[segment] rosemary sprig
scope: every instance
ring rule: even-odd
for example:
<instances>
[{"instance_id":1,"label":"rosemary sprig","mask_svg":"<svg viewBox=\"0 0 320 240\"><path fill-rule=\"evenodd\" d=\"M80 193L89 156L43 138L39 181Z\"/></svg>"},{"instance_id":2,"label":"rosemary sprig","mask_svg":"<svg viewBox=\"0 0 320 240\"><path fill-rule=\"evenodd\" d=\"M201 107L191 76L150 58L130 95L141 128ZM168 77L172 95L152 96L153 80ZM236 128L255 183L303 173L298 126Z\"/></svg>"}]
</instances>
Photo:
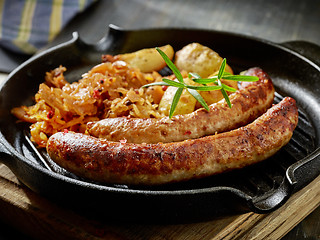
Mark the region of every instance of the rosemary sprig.
<instances>
[{"instance_id":1,"label":"rosemary sprig","mask_svg":"<svg viewBox=\"0 0 320 240\"><path fill-rule=\"evenodd\" d=\"M259 78L254 76L235 75L225 72L226 63L226 59L224 58L220 67L219 71L217 75L210 78L202 78L196 73L189 73L189 78L191 78L194 82L202 84L204 86L195 86L189 85L184 82L183 77L179 70L161 49L157 48L156 49L177 78L178 82L169 79L163 78L162 81L164 82L156 82L144 85L143 87L155 86L157 85L168 86L172 86L177 88L177 89L172 101L169 113L169 117L170 119L173 115L183 91L185 89L209 112L209 107L198 91L207 91L220 90L227 103L230 108L232 107L230 100L226 91L233 92L237 90L222 83L221 79L237 81L246 81L250 82L259 80ZM213 83L214 85L207 86L208 83Z\"/></svg>"}]
</instances>

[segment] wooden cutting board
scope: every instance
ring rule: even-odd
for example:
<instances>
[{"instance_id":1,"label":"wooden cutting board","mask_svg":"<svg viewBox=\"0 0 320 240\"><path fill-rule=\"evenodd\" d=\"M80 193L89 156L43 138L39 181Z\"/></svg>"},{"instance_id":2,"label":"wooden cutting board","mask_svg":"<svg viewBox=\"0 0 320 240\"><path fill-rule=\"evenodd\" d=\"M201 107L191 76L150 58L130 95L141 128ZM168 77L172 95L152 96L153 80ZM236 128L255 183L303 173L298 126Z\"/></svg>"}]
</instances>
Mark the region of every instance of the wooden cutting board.
<instances>
[{"instance_id":1,"label":"wooden cutting board","mask_svg":"<svg viewBox=\"0 0 320 240\"><path fill-rule=\"evenodd\" d=\"M153 239L151 240L178 239L207 240L222 239L226 240L233 239L270 239L275 240L281 238L310 213L320 204L320 176L303 189L292 196L284 206L269 214L261 215L250 212L245 214L226 217L222 217L206 222L188 224L166 225L113 224L98 221L93 219L89 219L68 209L66 209L33 192L19 182L12 172L4 165L0 163L0 218L4 221L16 227L26 234L37 239L85 239L89 240L94 239L128 240Z\"/></svg>"}]
</instances>

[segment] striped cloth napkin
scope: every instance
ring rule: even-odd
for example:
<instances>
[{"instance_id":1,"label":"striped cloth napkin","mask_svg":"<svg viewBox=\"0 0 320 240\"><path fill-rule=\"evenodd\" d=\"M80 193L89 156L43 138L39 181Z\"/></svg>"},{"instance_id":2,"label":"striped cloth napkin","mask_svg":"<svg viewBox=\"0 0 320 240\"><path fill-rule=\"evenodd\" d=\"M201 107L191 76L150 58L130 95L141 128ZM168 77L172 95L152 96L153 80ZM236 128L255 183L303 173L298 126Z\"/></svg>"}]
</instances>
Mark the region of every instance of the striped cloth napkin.
<instances>
[{"instance_id":1,"label":"striped cloth napkin","mask_svg":"<svg viewBox=\"0 0 320 240\"><path fill-rule=\"evenodd\" d=\"M33 54L52 40L75 15L85 10L94 0L0 0L0 46L18 53L29 54Z\"/></svg>"}]
</instances>

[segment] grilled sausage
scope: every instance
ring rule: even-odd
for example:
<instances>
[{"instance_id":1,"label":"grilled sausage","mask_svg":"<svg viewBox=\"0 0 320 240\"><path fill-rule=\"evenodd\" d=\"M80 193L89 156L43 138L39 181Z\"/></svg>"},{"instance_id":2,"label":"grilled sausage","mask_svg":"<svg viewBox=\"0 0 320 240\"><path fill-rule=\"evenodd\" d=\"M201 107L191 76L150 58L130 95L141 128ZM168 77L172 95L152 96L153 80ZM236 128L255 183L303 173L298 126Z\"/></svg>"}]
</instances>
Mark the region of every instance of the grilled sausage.
<instances>
[{"instance_id":1,"label":"grilled sausage","mask_svg":"<svg viewBox=\"0 0 320 240\"><path fill-rule=\"evenodd\" d=\"M228 131L247 124L255 119L267 110L273 102L274 96L274 88L271 80L267 74L259 68L252 68L247 71L247 75L258 76L260 81L256 82L245 83L245 87L230 95L230 100L232 104L231 110L224 99L211 105L209 112L202 108L189 114L175 116L170 119L166 117L160 119L150 118L147 119L122 117L105 119L95 122L91 122L87 124L87 130L90 135L112 141L116 141L125 140L130 143L141 143L176 142L188 139L193 139L221 132Z\"/></svg>"},{"instance_id":2,"label":"grilled sausage","mask_svg":"<svg viewBox=\"0 0 320 240\"><path fill-rule=\"evenodd\" d=\"M118 142L112 142L83 134L70 132L66 133L62 132L53 135L48 139L47 150L51 158L60 165L76 175L100 182L127 184L142 184L146 185L159 184L181 181L208 176L233 169L240 168L264 160L272 155L289 142L298 121L298 113L296 104L294 99L287 97L280 102L250 124L231 131L195 139L186 140L181 142L150 144L138 144Z\"/></svg>"}]
</instances>

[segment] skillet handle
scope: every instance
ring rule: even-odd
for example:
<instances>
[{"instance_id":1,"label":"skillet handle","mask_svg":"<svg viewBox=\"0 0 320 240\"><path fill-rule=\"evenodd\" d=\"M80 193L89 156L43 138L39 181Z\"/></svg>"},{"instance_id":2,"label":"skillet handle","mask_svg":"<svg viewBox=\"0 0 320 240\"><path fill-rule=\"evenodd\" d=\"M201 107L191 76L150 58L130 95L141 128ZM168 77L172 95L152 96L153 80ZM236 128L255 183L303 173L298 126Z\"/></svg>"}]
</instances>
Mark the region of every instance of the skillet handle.
<instances>
[{"instance_id":1,"label":"skillet handle","mask_svg":"<svg viewBox=\"0 0 320 240\"><path fill-rule=\"evenodd\" d=\"M279 44L281 45L296 52L309 59L315 63L319 66L320 66L320 46L310 42L304 41L288 41L290 42L286 42Z\"/></svg>"},{"instance_id":2,"label":"skillet handle","mask_svg":"<svg viewBox=\"0 0 320 240\"><path fill-rule=\"evenodd\" d=\"M285 177L281 185L276 189L260 196L255 197L253 198L248 201L249 208L254 212L259 213L266 213L271 212L283 205L291 195L293 191L293 187L288 178Z\"/></svg>"},{"instance_id":3,"label":"skillet handle","mask_svg":"<svg viewBox=\"0 0 320 240\"><path fill-rule=\"evenodd\" d=\"M293 191L295 192L301 189L313 180L319 175L320 175L320 147L319 147L312 153L308 155L308 156L292 165L288 168L286 174L288 179L290 183L293 187Z\"/></svg>"},{"instance_id":4,"label":"skillet handle","mask_svg":"<svg viewBox=\"0 0 320 240\"><path fill-rule=\"evenodd\" d=\"M272 211L278 208L283 205L292 194L300 190L320 175L320 146L316 150L304 158L293 164L286 170L286 174L279 188L273 190L261 196L254 197L248 200L248 204L250 208L253 212L262 213L267 213Z\"/></svg>"},{"instance_id":5,"label":"skillet handle","mask_svg":"<svg viewBox=\"0 0 320 240\"><path fill-rule=\"evenodd\" d=\"M314 152L308 155L308 156L292 165L287 169L285 177L280 187L266 194L250 199L248 203L251 210L258 213L267 213L272 211L278 208L283 205L292 194L300 190L316 178L320 173L320 148L317 148Z\"/></svg>"}]
</instances>

